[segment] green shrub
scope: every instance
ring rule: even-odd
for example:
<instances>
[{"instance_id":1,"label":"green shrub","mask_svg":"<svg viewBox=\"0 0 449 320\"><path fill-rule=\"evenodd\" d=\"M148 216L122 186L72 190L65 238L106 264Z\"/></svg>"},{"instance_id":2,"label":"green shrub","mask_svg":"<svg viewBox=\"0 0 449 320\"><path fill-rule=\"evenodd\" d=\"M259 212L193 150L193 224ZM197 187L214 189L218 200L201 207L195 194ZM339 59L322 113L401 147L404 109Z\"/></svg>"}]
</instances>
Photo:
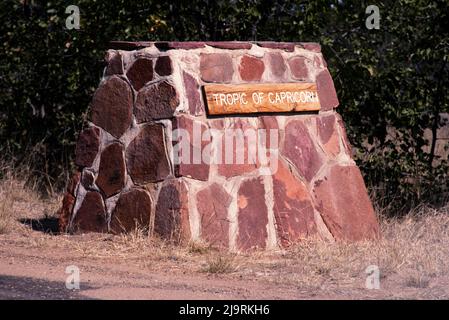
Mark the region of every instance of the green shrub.
<instances>
[{"instance_id":1,"label":"green shrub","mask_svg":"<svg viewBox=\"0 0 449 320\"><path fill-rule=\"evenodd\" d=\"M103 56L110 40L244 40L311 41L320 43L334 79L340 101L339 110L346 122L350 139L356 150L356 158L374 195L397 208L407 208L418 202L438 203L448 194L448 169L446 161L438 167L432 166L433 154L421 152L426 142L422 137L424 128L437 129L439 113L448 112L449 51L448 22L449 3L443 0L436 1L412 0L389 1L379 4L381 17L380 30L368 30L365 25L367 3L356 1L274 1L252 0L217 1L199 0L181 1L171 4L167 1L77 1L81 14L81 30L69 30L65 28L66 8L72 1L17 1L7 0L0 3L1 24L0 77L0 152L15 163L32 162L35 174L46 176L43 180L60 188L64 185L67 172L73 170L73 151L89 102L103 72ZM386 130L392 126L400 135L400 139L390 139Z\"/></svg>"}]
</instances>

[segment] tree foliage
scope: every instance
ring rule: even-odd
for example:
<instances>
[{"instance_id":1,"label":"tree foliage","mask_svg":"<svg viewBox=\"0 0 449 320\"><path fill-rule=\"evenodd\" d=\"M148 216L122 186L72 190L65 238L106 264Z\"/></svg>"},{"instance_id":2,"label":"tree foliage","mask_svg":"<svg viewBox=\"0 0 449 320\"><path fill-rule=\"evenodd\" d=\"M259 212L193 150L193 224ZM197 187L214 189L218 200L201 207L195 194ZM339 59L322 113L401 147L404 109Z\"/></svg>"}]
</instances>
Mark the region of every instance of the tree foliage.
<instances>
[{"instance_id":1,"label":"tree foliage","mask_svg":"<svg viewBox=\"0 0 449 320\"><path fill-rule=\"evenodd\" d=\"M370 187L388 203L395 198L398 204L412 205L416 202L441 200L448 191L447 161L436 167L431 165L434 159L431 140L428 153L422 152L424 129L430 128L434 135L440 123L439 114L448 111L449 52L448 19L449 5L447 1L402 0L378 2L381 17L379 30L368 30L365 25L367 1L245 0L197 0L170 2L164 1L117 1L83 0L75 1L81 12L81 30L69 30L65 28L66 8L72 1L23 1L3 0L0 5L1 22L0 33L2 48L0 52L0 151L19 164L33 154L33 168L39 173L51 178L55 182L64 182L64 175L72 168L72 157L77 133L83 125L80 120L83 116L103 70L103 56L110 40L177 40L181 41L202 40L244 40L311 41L320 43L334 79L340 101L339 110L348 126L351 141L357 151L356 158Z\"/></svg>"}]
</instances>

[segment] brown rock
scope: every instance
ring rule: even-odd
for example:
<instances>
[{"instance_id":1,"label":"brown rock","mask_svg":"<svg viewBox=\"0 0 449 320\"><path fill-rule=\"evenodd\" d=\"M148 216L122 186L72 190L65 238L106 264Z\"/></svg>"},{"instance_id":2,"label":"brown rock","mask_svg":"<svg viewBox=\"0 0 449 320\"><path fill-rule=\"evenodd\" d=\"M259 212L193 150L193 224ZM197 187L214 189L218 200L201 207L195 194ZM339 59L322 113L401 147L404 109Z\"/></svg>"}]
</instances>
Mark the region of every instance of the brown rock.
<instances>
[{"instance_id":1,"label":"brown rock","mask_svg":"<svg viewBox=\"0 0 449 320\"><path fill-rule=\"evenodd\" d=\"M202 141L202 134L209 128L200 121L195 121L183 115L175 118L173 122L173 130L178 129L180 133L175 137L173 137L174 151L174 156L176 161L175 170L176 177L185 176L198 180L208 181L209 176L209 171L210 165L203 160L202 155L203 150L210 143L206 141ZM182 139L188 139L185 141Z\"/></svg>"},{"instance_id":2,"label":"brown rock","mask_svg":"<svg viewBox=\"0 0 449 320\"><path fill-rule=\"evenodd\" d=\"M61 233L67 232L67 228L71 217L75 201L75 197L71 194L69 192L65 192L63 200L62 203L62 207L59 209L58 214L58 218L59 232L63 232Z\"/></svg>"},{"instance_id":3,"label":"brown rock","mask_svg":"<svg viewBox=\"0 0 449 320\"><path fill-rule=\"evenodd\" d=\"M307 61L309 60L304 57L294 57L288 60L288 61L292 75L295 79L302 79L300 80L308 79L309 71L308 72Z\"/></svg>"},{"instance_id":4,"label":"brown rock","mask_svg":"<svg viewBox=\"0 0 449 320\"><path fill-rule=\"evenodd\" d=\"M75 154L75 162L77 166L84 167L90 167L92 164L99 150L100 140L100 129L95 127L91 127L84 130L80 133L76 147Z\"/></svg>"},{"instance_id":5,"label":"brown rock","mask_svg":"<svg viewBox=\"0 0 449 320\"><path fill-rule=\"evenodd\" d=\"M315 52L321 52L321 48L320 44L311 42L307 42L309 43L301 43L302 47L307 50Z\"/></svg>"},{"instance_id":6,"label":"brown rock","mask_svg":"<svg viewBox=\"0 0 449 320\"><path fill-rule=\"evenodd\" d=\"M143 127L138 135L129 145L126 151L126 158L128 171L135 184L144 184L150 182L155 182L165 180L170 174L170 166L166 154L164 136L164 130L163 125L154 123L155 124L148 124Z\"/></svg>"},{"instance_id":7,"label":"brown rock","mask_svg":"<svg viewBox=\"0 0 449 320\"><path fill-rule=\"evenodd\" d=\"M205 42L187 41L185 42L155 42L155 46L160 50L181 49L185 50L189 50L201 48L205 47Z\"/></svg>"},{"instance_id":8,"label":"brown rock","mask_svg":"<svg viewBox=\"0 0 449 320\"><path fill-rule=\"evenodd\" d=\"M198 192L196 196L197 202L197 206L201 219L201 234L203 239L213 246L224 247L229 247L229 230L228 209L232 199L230 195L217 183L213 183L212 185Z\"/></svg>"},{"instance_id":9,"label":"brown rock","mask_svg":"<svg viewBox=\"0 0 449 320\"><path fill-rule=\"evenodd\" d=\"M137 97L135 109L135 114L137 122L140 123L158 119L165 119L173 117L175 110L179 103L179 100L175 88L164 80L163 82L157 83L147 87L139 92Z\"/></svg>"},{"instance_id":10,"label":"brown rock","mask_svg":"<svg viewBox=\"0 0 449 320\"><path fill-rule=\"evenodd\" d=\"M347 136L347 135L344 123L342 118L337 112L336 114L337 126L339 127L340 131L340 133L344 147L344 149L349 156L352 157L352 147Z\"/></svg>"},{"instance_id":11,"label":"brown rock","mask_svg":"<svg viewBox=\"0 0 449 320\"><path fill-rule=\"evenodd\" d=\"M204 113L204 109L201 101L199 89L199 86L196 80L189 74L185 72L183 72L183 79L189 106L189 111L191 115L201 115Z\"/></svg>"},{"instance_id":12,"label":"brown rock","mask_svg":"<svg viewBox=\"0 0 449 320\"><path fill-rule=\"evenodd\" d=\"M136 91L139 91L145 84L153 79L153 61L150 59L141 57L134 61L135 62L131 65L126 74L127 77Z\"/></svg>"},{"instance_id":13,"label":"brown rock","mask_svg":"<svg viewBox=\"0 0 449 320\"><path fill-rule=\"evenodd\" d=\"M279 49L283 50L287 52L293 52L295 47L295 43L283 42L271 42L267 41L265 42L258 42L257 44L262 47L273 49Z\"/></svg>"},{"instance_id":14,"label":"brown rock","mask_svg":"<svg viewBox=\"0 0 449 320\"><path fill-rule=\"evenodd\" d=\"M225 128L225 119L223 118L210 118L208 119L208 123L210 127L210 128L214 129L221 130Z\"/></svg>"},{"instance_id":15,"label":"brown rock","mask_svg":"<svg viewBox=\"0 0 449 320\"><path fill-rule=\"evenodd\" d=\"M280 79L284 79L286 68L287 70L286 65L284 59L280 53L276 52L277 53L269 53L268 56L268 61L269 61L272 73L276 78Z\"/></svg>"},{"instance_id":16,"label":"brown rock","mask_svg":"<svg viewBox=\"0 0 449 320\"><path fill-rule=\"evenodd\" d=\"M188 241L190 238L190 232L187 188L182 180L176 179L167 182L161 189L159 193L155 213L154 232L162 238L167 240L171 240L178 243Z\"/></svg>"},{"instance_id":17,"label":"brown rock","mask_svg":"<svg viewBox=\"0 0 449 320\"><path fill-rule=\"evenodd\" d=\"M151 198L145 190L135 188L121 194L118 200L115 208L112 214L110 226L111 232L116 233L129 232L138 228L149 229L152 204Z\"/></svg>"},{"instance_id":18,"label":"brown rock","mask_svg":"<svg viewBox=\"0 0 449 320\"><path fill-rule=\"evenodd\" d=\"M92 122L105 130L117 138L120 138L130 125L132 118L132 107L133 101L132 92L128 84L117 76L112 76L99 87L94 95L92 102Z\"/></svg>"},{"instance_id":19,"label":"brown rock","mask_svg":"<svg viewBox=\"0 0 449 320\"><path fill-rule=\"evenodd\" d=\"M238 192L238 228L239 230L237 240L238 247L241 249L247 249L255 247L260 248L266 248L268 216L265 200L265 192L263 182L261 178L255 178L253 179L247 180L242 183Z\"/></svg>"},{"instance_id":20,"label":"brown rock","mask_svg":"<svg viewBox=\"0 0 449 320\"><path fill-rule=\"evenodd\" d=\"M328 70L326 69L318 74L316 78L317 87L318 95L320 102L321 106L321 110L326 111L338 107L339 103L338 99L332 78Z\"/></svg>"},{"instance_id":21,"label":"brown rock","mask_svg":"<svg viewBox=\"0 0 449 320\"><path fill-rule=\"evenodd\" d=\"M89 170L83 170L82 176L81 178L81 182L85 189L92 189L94 184L95 178L95 176L93 172Z\"/></svg>"},{"instance_id":22,"label":"brown rock","mask_svg":"<svg viewBox=\"0 0 449 320\"><path fill-rule=\"evenodd\" d=\"M106 68L105 75L108 76L116 74L120 75L124 73L123 62L122 55L118 52L114 52L109 58L107 62L108 64Z\"/></svg>"},{"instance_id":23,"label":"brown rock","mask_svg":"<svg viewBox=\"0 0 449 320\"><path fill-rule=\"evenodd\" d=\"M284 246L287 246L294 242L316 234L317 230L314 218L314 212L313 205L307 187L290 172L287 166L283 161L279 161L277 171L273 177L273 182L274 204L273 209L275 217L278 236Z\"/></svg>"},{"instance_id":24,"label":"brown rock","mask_svg":"<svg viewBox=\"0 0 449 320\"><path fill-rule=\"evenodd\" d=\"M296 167L301 175L310 181L319 170L323 162L319 154L315 148L315 146L305 125L299 120L292 120L287 125L285 129L285 140L283 149L283 153Z\"/></svg>"},{"instance_id":25,"label":"brown rock","mask_svg":"<svg viewBox=\"0 0 449 320\"><path fill-rule=\"evenodd\" d=\"M339 135L337 129L335 125L335 115L329 115L322 117L317 117L317 123L318 131L320 138L322 144L326 152L330 155L334 156L338 155L340 151L339 141Z\"/></svg>"},{"instance_id":26,"label":"brown rock","mask_svg":"<svg viewBox=\"0 0 449 320\"><path fill-rule=\"evenodd\" d=\"M125 165L123 153L123 146L119 143L113 143L104 149L101 155L98 176L96 182L98 186L104 193L108 197L117 193L123 189L125 182Z\"/></svg>"},{"instance_id":27,"label":"brown rock","mask_svg":"<svg viewBox=\"0 0 449 320\"><path fill-rule=\"evenodd\" d=\"M75 196L77 186L78 186L80 179L81 173L78 171L76 171L71 177L68 183L66 190L66 192L70 193L70 194Z\"/></svg>"},{"instance_id":28,"label":"brown rock","mask_svg":"<svg viewBox=\"0 0 449 320\"><path fill-rule=\"evenodd\" d=\"M109 48L111 49L120 50L124 50L128 51L137 50L144 48L149 47L153 45L153 42L143 41L134 42L130 41L110 41L109 44Z\"/></svg>"},{"instance_id":29,"label":"brown rock","mask_svg":"<svg viewBox=\"0 0 449 320\"><path fill-rule=\"evenodd\" d=\"M317 117L317 121L318 131L322 143L327 143L331 137L334 132L335 122L335 116L333 115L326 115L328 116Z\"/></svg>"},{"instance_id":30,"label":"brown rock","mask_svg":"<svg viewBox=\"0 0 449 320\"><path fill-rule=\"evenodd\" d=\"M240 75L243 81L258 81L260 80L265 69L264 63L261 59L247 55L243 56L240 62L239 69Z\"/></svg>"},{"instance_id":31,"label":"brown rock","mask_svg":"<svg viewBox=\"0 0 449 320\"><path fill-rule=\"evenodd\" d=\"M172 74L172 65L171 58L168 56L162 56L158 58L155 65L155 71L161 76L167 76L171 74Z\"/></svg>"},{"instance_id":32,"label":"brown rock","mask_svg":"<svg viewBox=\"0 0 449 320\"><path fill-rule=\"evenodd\" d=\"M201 77L203 81L210 82L228 83L232 80L233 72L233 66L231 57L227 54L223 53L214 53L210 54L200 54L200 65Z\"/></svg>"},{"instance_id":33,"label":"brown rock","mask_svg":"<svg viewBox=\"0 0 449 320\"><path fill-rule=\"evenodd\" d=\"M261 124L261 126L265 129L269 130L270 129L279 129L279 128L276 116L261 116L259 117Z\"/></svg>"},{"instance_id":34,"label":"brown rock","mask_svg":"<svg viewBox=\"0 0 449 320\"><path fill-rule=\"evenodd\" d=\"M257 128L253 127L250 122L243 118L236 118L236 120L227 127L223 129L223 133L221 143L221 162L218 166L218 174L228 178L251 172L258 168L260 165L257 158L252 158L248 157L249 150L248 149L250 145L257 154ZM212 144L216 143L213 139Z\"/></svg>"},{"instance_id":35,"label":"brown rock","mask_svg":"<svg viewBox=\"0 0 449 320\"><path fill-rule=\"evenodd\" d=\"M276 150L278 150L281 142L281 129L279 129L278 121L276 116L261 116L260 118L259 116L260 124L260 129L265 129L266 135L265 139L261 139L260 144L268 149L272 148ZM271 135L277 135L277 145L272 145L271 142L272 140Z\"/></svg>"},{"instance_id":36,"label":"brown rock","mask_svg":"<svg viewBox=\"0 0 449 320\"><path fill-rule=\"evenodd\" d=\"M232 41L218 41L214 42L206 42L206 45L208 45L216 48L233 50L240 49L251 49L252 45L252 44L248 42Z\"/></svg>"},{"instance_id":37,"label":"brown rock","mask_svg":"<svg viewBox=\"0 0 449 320\"><path fill-rule=\"evenodd\" d=\"M331 168L329 175L323 180L316 183L313 191L317 208L321 215L327 227L333 235L335 239L354 241L366 239L376 239L379 235L379 228L377 220L362 177L358 168L354 166L342 166L336 165Z\"/></svg>"},{"instance_id":38,"label":"brown rock","mask_svg":"<svg viewBox=\"0 0 449 320\"><path fill-rule=\"evenodd\" d=\"M76 231L91 232L107 232L106 213L105 208L102 197L99 192L92 191L86 192L86 194L80 207L76 213L72 225L72 229Z\"/></svg>"},{"instance_id":39,"label":"brown rock","mask_svg":"<svg viewBox=\"0 0 449 320\"><path fill-rule=\"evenodd\" d=\"M322 59L318 56L314 56L314 58L313 63L314 67L319 69L320 68L327 67L324 64Z\"/></svg>"},{"instance_id":40,"label":"brown rock","mask_svg":"<svg viewBox=\"0 0 449 320\"><path fill-rule=\"evenodd\" d=\"M58 218L59 232L66 232L71 218L76 198L75 197L76 189L79 183L80 179L80 172L76 171L69 180L68 185L67 183L66 191L64 195L61 208L57 211Z\"/></svg>"}]
</instances>

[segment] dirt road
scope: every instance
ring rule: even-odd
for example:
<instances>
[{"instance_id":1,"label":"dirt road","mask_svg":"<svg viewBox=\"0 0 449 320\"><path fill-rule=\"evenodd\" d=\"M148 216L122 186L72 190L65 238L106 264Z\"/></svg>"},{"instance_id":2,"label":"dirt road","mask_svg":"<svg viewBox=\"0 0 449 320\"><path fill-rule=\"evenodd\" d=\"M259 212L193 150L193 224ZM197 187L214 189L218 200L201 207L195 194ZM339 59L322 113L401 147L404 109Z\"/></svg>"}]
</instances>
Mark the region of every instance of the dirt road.
<instances>
[{"instance_id":1,"label":"dirt road","mask_svg":"<svg viewBox=\"0 0 449 320\"><path fill-rule=\"evenodd\" d=\"M89 257L86 252L90 240L73 237L43 235L35 231L22 234L0 235L0 299L332 299L427 298L434 299L449 297L449 278L440 277L434 279L424 287L417 286L405 286L399 277L392 277L383 283L381 290L367 290L364 286L364 278L360 277L358 283L340 283L330 280L319 287L302 286L295 283L282 282L271 273L262 273L263 269L258 270L242 268L238 271L222 274L211 274L200 271L201 261L196 264L175 256L162 259L153 264L146 265L142 259L127 258L111 256ZM66 266L76 265L80 271L80 290L70 290L66 288L66 279L71 275L66 273ZM102 240L91 240L98 244ZM287 264L278 268L288 268ZM198 262L202 259L198 254Z\"/></svg>"}]
</instances>

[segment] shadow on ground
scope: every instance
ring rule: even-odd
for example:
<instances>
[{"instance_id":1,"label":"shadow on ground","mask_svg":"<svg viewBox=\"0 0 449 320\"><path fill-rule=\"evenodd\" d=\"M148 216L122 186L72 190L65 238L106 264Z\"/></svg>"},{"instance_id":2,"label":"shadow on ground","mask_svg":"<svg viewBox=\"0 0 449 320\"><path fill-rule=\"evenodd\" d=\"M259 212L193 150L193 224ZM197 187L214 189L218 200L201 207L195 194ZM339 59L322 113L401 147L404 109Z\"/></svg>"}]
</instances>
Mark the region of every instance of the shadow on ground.
<instances>
[{"instance_id":1,"label":"shadow on ground","mask_svg":"<svg viewBox=\"0 0 449 320\"><path fill-rule=\"evenodd\" d=\"M32 228L33 230L51 234L57 234L59 233L59 229L58 218L54 217L43 217L45 218L35 219L28 219L30 218L19 219L19 222Z\"/></svg>"},{"instance_id":2,"label":"shadow on ground","mask_svg":"<svg viewBox=\"0 0 449 320\"><path fill-rule=\"evenodd\" d=\"M0 300L58 300L81 299L90 299L81 295L79 290L71 290L67 289L64 281L48 281L40 279L28 277L21 277L0 275ZM80 290L93 289L86 284L80 282Z\"/></svg>"}]
</instances>

